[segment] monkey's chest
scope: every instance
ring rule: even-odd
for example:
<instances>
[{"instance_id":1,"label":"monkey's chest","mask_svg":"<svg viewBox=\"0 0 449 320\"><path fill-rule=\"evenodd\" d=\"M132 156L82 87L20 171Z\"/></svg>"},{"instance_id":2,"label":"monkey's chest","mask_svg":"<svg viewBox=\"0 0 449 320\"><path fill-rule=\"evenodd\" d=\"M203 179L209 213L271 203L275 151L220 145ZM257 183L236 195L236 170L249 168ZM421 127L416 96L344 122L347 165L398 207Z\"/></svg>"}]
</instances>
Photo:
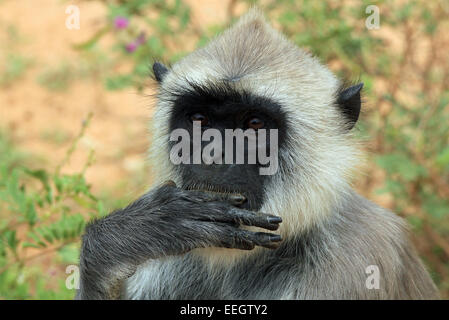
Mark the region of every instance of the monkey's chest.
<instances>
[{"instance_id":1,"label":"monkey's chest","mask_svg":"<svg viewBox=\"0 0 449 320\"><path fill-rule=\"evenodd\" d=\"M202 261L188 254L180 257L168 257L163 259L150 261L140 266L134 275L127 280L125 287L124 297L128 299L277 299L286 297L288 288L292 280L291 273L279 273L271 272L274 266L249 263L236 265L229 268L222 266L215 269L206 266ZM291 275L287 278L282 278L285 274ZM283 283L286 285L278 285Z\"/></svg>"}]
</instances>

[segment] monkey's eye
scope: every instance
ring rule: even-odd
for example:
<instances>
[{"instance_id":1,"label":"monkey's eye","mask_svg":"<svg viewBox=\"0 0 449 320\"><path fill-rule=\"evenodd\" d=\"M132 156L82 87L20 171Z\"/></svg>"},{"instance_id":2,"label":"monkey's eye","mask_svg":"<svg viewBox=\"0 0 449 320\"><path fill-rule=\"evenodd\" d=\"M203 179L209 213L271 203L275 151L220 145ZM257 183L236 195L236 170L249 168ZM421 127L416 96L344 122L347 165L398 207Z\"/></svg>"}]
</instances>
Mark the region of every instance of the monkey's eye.
<instances>
[{"instance_id":1,"label":"monkey's eye","mask_svg":"<svg viewBox=\"0 0 449 320\"><path fill-rule=\"evenodd\" d=\"M207 116L201 113L195 113L189 117L192 122L195 121L199 121L201 122L201 126L204 126L208 124L208 120Z\"/></svg>"},{"instance_id":2,"label":"monkey's eye","mask_svg":"<svg viewBox=\"0 0 449 320\"><path fill-rule=\"evenodd\" d=\"M246 125L249 128L251 128L255 130L263 128L265 124L263 120L257 117L252 117L247 120Z\"/></svg>"}]
</instances>

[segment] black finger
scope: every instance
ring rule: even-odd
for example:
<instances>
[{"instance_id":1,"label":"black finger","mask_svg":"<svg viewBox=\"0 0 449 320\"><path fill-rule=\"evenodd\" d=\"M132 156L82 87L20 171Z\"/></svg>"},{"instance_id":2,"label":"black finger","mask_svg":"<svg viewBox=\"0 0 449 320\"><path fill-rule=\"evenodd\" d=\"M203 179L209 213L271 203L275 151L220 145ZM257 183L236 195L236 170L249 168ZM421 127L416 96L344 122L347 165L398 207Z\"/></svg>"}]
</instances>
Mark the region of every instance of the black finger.
<instances>
[{"instance_id":1,"label":"black finger","mask_svg":"<svg viewBox=\"0 0 449 320\"><path fill-rule=\"evenodd\" d=\"M245 196L239 193L223 193L211 191L200 191L197 190L193 191L189 191L189 193L192 197L192 195L205 202L210 202L214 201L223 202L227 202L232 205L239 206L237 205L242 205L247 200Z\"/></svg>"},{"instance_id":2,"label":"black finger","mask_svg":"<svg viewBox=\"0 0 449 320\"><path fill-rule=\"evenodd\" d=\"M223 244L224 247L228 248L246 250L251 250L255 248L255 244L251 241L247 239L241 237L237 237L233 236L235 237L224 237Z\"/></svg>"},{"instance_id":3,"label":"black finger","mask_svg":"<svg viewBox=\"0 0 449 320\"><path fill-rule=\"evenodd\" d=\"M259 227L270 230L278 230L279 225L282 221L281 217L267 214L263 213L255 213L251 211L243 209L235 208L231 208L229 212L234 218L237 223L249 226L254 226Z\"/></svg>"},{"instance_id":4,"label":"black finger","mask_svg":"<svg viewBox=\"0 0 449 320\"><path fill-rule=\"evenodd\" d=\"M237 237L245 239L250 241L256 245L272 249L279 247L281 240L282 242L282 238L280 235L276 234L267 233L259 232L253 232L245 230L239 230L236 234Z\"/></svg>"},{"instance_id":5,"label":"black finger","mask_svg":"<svg viewBox=\"0 0 449 320\"><path fill-rule=\"evenodd\" d=\"M228 248L247 250L251 250L255 248L255 243L248 237L240 236L240 230L236 227L231 226L226 223L217 222L210 225L209 230L216 230L218 233L211 238L212 242L221 247ZM206 226L207 224L210 222L206 222Z\"/></svg>"}]
</instances>

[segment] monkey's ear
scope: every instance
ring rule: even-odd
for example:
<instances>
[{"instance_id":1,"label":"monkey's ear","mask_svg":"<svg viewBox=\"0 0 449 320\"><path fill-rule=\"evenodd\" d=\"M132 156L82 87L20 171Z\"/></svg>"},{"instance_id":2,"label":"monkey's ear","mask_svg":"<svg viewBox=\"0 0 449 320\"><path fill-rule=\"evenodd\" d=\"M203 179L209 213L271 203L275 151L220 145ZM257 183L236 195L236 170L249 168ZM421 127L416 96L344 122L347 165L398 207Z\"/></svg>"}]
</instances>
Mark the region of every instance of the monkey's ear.
<instances>
[{"instance_id":1,"label":"monkey's ear","mask_svg":"<svg viewBox=\"0 0 449 320\"><path fill-rule=\"evenodd\" d=\"M352 129L357 121L360 113L361 105L361 99L360 92L363 87L364 83L359 83L359 84L352 86L340 91L337 102L341 110L348 121L348 126L349 124L348 130Z\"/></svg>"},{"instance_id":2,"label":"monkey's ear","mask_svg":"<svg viewBox=\"0 0 449 320\"><path fill-rule=\"evenodd\" d=\"M161 83L163 79L168 72L169 70L164 64L157 62L155 62L152 67L155 78L159 83Z\"/></svg>"}]
</instances>

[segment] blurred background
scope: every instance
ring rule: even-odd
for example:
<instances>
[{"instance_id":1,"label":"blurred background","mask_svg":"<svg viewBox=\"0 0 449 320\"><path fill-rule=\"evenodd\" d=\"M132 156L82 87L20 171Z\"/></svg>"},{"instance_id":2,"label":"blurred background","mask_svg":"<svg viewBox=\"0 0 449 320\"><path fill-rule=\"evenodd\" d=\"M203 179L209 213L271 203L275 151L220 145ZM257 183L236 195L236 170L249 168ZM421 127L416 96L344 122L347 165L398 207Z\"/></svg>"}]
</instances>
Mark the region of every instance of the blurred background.
<instances>
[{"instance_id":1,"label":"blurred background","mask_svg":"<svg viewBox=\"0 0 449 320\"><path fill-rule=\"evenodd\" d=\"M86 222L93 217L101 216L137 197L150 185L151 177L146 151L152 137L146 126L152 114L156 86L151 78L150 67L154 60L172 63L204 44L254 4L260 6L275 28L283 32L294 42L317 56L344 80L365 82L363 112L356 130L365 147L368 162L353 183L360 193L408 220L412 230L413 241L445 299L449 296L449 1L371 1L353 0L335 1L279 0L255 1L233 0L114 0L39 0L0 0L0 299L73 299L76 270L69 267L78 263L79 239ZM370 5L376 5L380 18L378 28L368 28L375 20L367 20L374 11L365 12ZM79 30L76 24L77 11L80 19Z\"/></svg>"}]
</instances>

